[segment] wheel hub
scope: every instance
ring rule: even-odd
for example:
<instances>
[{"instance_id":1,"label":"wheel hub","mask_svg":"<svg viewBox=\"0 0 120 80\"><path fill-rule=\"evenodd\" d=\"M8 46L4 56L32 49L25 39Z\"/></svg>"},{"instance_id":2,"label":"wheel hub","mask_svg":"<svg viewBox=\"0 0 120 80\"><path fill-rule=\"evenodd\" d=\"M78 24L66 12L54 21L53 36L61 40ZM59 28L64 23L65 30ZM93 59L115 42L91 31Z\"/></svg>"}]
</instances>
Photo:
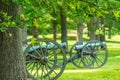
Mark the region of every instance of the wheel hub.
<instances>
[{"instance_id":1,"label":"wheel hub","mask_svg":"<svg viewBox=\"0 0 120 80\"><path fill-rule=\"evenodd\" d=\"M48 63L48 58L47 57L43 57L42 59L41 57L40 63L44 65Z\"/></svg>"},{"instance_id":2,"label":"wheel hub","mask_svg":"<svg viewBox=\"0 0 120 80\"><path fill-rule=\"evenodd\" d=\"M97 56L97 53L96 52L92 52L92 56L95 57Z\"/></svg>"}]
</instances>

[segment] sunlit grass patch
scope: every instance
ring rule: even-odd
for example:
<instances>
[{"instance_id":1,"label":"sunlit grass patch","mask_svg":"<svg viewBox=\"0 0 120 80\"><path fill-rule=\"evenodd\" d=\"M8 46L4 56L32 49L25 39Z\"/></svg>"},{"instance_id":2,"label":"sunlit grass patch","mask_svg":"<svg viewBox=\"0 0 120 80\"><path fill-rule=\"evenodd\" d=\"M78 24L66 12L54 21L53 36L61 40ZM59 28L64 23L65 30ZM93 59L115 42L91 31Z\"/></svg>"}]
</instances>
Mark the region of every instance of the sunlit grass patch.
<instances>
[{"instance_id":1,"label":"sunlit grass patch","mask_svg":"<svg viewBox=\"0 0 120 80\"><path fill-rule=\"evenodd\" d=\"M78 72L73 73L75 72L71 72L67 73L65 71L63 75L62 73L62 76L57 80L67 80L65 79L70 80L119 80L119 78L120 80L119 75L116 74L120 74L120 70L116 70L114 69L112 70L100 70L92 71L94 70L90 71L84 72L80 71Z\"/></svg>"}]
</instances>

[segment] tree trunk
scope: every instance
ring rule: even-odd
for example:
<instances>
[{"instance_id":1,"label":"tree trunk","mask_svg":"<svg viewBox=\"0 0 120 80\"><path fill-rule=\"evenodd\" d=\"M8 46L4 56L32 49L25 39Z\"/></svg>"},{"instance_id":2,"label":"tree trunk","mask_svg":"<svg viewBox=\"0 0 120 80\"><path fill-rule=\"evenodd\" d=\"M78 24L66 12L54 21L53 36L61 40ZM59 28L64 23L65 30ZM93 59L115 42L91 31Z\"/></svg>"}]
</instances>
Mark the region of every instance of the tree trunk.
<instances>
[{"instance_id":1,"label":"tree trunk","mask_svg":"<svg viewBox=\"0 0 120 80\"><path fill-rule=\"evenodd\" d=\"M95 40L95 33L96 32L92 31L90 33L90 40Z\"/></svg>"},{"instance_id":2,"label":"tree trunk","mask_svg":"<svg viewBox=\"0 0 120 80\"><path fill-rule=\"evenodd\" d=\"M56 33L57 31L56 24L57 23L53 22L53 38L56 43L56 37L57 37Z\"/></svg>"},{"instance_id":3,"label":"tree trunk","mask_svg":"<svg viewBox=\"0 0 120 80\"><path fill-rule=\"evenodd\" d=\"M23 42L22 46L26 46L27 41L26 43L27 37L27 26L24 19L21 18L22 23L21 21L21 23L23 27L22 32L22 44ZM19 9L18 13L19 15L23 13L24 12L24 8L20 5L19 4Z\"/></svg>"},{"instance_id":4,"label":"tree trunk","mask_svg":"<svg viewBox=\"0 0 120 80\"><path fill-rule=\"evenodd\" d=\"M34 26L32 29L32 33L34 38L38 38L38 27Z\"/></svg>"},{"instance_id":5,"label":"tree trunk","mask_svg":"<svg viewBox=\"0 0 120 80\"><path fill-rule=\"evenodd\" d=\"M81 21L79 21L77 27L77 41L83 41L83 22Z\"/></svg>"},{"instance_id":6,"label":"tree trunk","mask_svg":"<svg viewBox=\"0 0 120 80\"><path fill-rule=\"evenodd\" d=\"M111 39L111 27L109 27L108 34L108 39Z\"/></svg>"},{"instance_id":7,"label":"tree trunk","mask_svg":"<svg viewBox=\"0 0 120 80\"><path fill-rule=\"evenodd\" d=\"M23 58L22 45L21 40L22 42L21 35L22 37L21 30L17 28L8 28L6 32L0 32L0 80L27 80L27 78L25 66L25 62ZM7 2L2 2L2 0L0 0L0 10L5 12L9 14L8 15L12 16L13 21L14 20L17 14L18 6L13 3L12 0L9 0L9 5L5 3Z\"/></svg>"},{"instance_id":8,"label":"tree trunk","mask_svg":"<svg viewBox=\"0 0 120 80\"><path fill-rule=\"evenodd\" d=\"M96 28L95 39L100 41L100 33L101 31L100 30L102 26L100 20L101 22L100 18L97 18L96 23Z\"/></svg>"},{"instance_id":9,"label":"tree trunk","mask_svg":"<svg viewBox=\"0 0 120 80\"><path fill-rule=\"evenodd\" d=\"M87 37L90 37L90 22L87 22L87 28L88 30Z\"/></svg>"},{"instance_id":10,"label":"tree trunk","mask_svg":"<svg viewBox=\"0 0 120 80\"><path fill-rule=\"evenodd\" d=\"M67 29L66 16L64 12L63 8L60 8L60 12L61 22L61 40L62 44L63 42L67 42L65 43L68 44L67 37ZM66 46L65 50L64 48L65 52L68 52L68 46Z\"/></svg>"},{"instance_id":11,"label":"tree trunk","mask_svg":"<svg viewBox=\"0 0 120 80\"><path fill-rule=\"evenodd\" d=\"M105 41L105 27L103 27L102 30L103 30L103 34L100 34L100 41Z\"/></svg>"},{"instance_id":12,"label":"tree trunk","mask_svg":"<svg viewBox=\"0 0 120 80\"><path fill-rule=\"evenodd\" d=\"M66 42L67 44L67 31L66 18L65 14L62 7L61 9L60 7L60 11L61 23L61 42Z\"/></svg>"},{"instance_id":13,"label":"tree trunk","mask_svg":"<svg viewBox=\"0 0 120 80\"><path fill-rule=\"evenodd\" d=\"M53 38L56 43L57 33L56 35L57 31L57 21L55 20L52 21L53 25ZM53 11L53 16L56 20L56 14L54 10Z\"/></svg>"},{"instance_id":14,"label":"tree trunk","mask_svg":"<svg viewBox=\"0 0 120 80\"><path fill-rule=\"evenodd\" d=\"M22 30L22 38L23 46L27 45L26 44L27 36L27 25L26 27L25 23L22 23L25 25L23 29Z\"/></svg>"},{"instance_id":15,"label":"tree trunk","mask_svg":"<svg viewBox=\"0 0 120 80\"><path fill-rule=\"evenodd\" d=\"M26 77L25 63L23 57L22 47L21 40L21 31L18 29L8 29L8 31L4 33L0 32L0 57L1 55L0 60L0 80L27 80ZM12 34L12 36L9 36L9 34Z\"/></svg>"},{"instance_id":16,"label":"tree trunk","mask_svg":"<svg viewBox=\"0 0 120 80\"><path fill-rule=\"evenodd\" d=\"M100 36L100 41L106 41L105 36L105 26L102 26L102 31L103 31L101 35ZM101 17L101 24L103 25L105 22L103 17Z\"/></svg>"},{"instance_id":17,"label":"tree trunk","mask_svg":"<svg viewBox=\"0 0 120 80\"><path fill-rule=\"evenodd\" d=\"M94 18L96 17L92 18L88 26L89 26L89 27L90 32L89 30L90 34L89 32L90 40L95 40L95 36L96 26L95 27L96 23L96 18Z\"/></svg>"}]
</instances>

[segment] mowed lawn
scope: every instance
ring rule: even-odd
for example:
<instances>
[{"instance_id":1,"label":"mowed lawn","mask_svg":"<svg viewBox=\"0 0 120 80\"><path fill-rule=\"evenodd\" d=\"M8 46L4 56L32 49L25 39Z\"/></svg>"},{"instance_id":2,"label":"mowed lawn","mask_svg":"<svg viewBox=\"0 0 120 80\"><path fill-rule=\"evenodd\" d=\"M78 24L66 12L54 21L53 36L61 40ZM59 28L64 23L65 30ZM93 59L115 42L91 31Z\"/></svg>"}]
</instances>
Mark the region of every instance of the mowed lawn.
<instances>
[{"instance_id":1,"label":"mowed lawn","mask_svg":"<svg viewBox=\"0 0 120 80\"><path fill-rule=\"evenodd\" d=\"M108 60L106 64L102 67L97 69L84 69L78 68L71 63L68 63L66 66L66 68L64 72L58 79L59 80L120 80L120 39L119 41L120 35L116 35L118 36L113 36L112 39L108 40L110 39L107 39L107 46L109 54L108 56ZM68 40L68 45L70 50L71 46L75 43L75 40ZM60 42L60 40L57 40L57 42ZM69 55L68 53L67 57L70 58L68 57ZM51 39L51 34L50 37ZM86 39L86 36L85 37Z\"/></svg>"},{"instance_id":2,"label":"mowed lawn","mask_svg":"<svg viewBox=\"0 0 120 80\"><path fill-rule=\"evenodd\" d=\"M68 80L66 79L71 80L120 80L120 50L116 51L115 49L115 51L113 50L111 51L110 49L111 53L112 54L116 54L111 56L109 54L109 57L107 62L102 68L94 69L71 69L73 68L69 69L66 69L62 75L58 80ZM69 63L67 66L66 68L69 67L68 65L70 65Z\"/></svg>"},{"instance_id":3,"label":"mowed lawn","mask_svg":"<svg viewBox=\"0 0 120 80\"><path fill-rule=\"evenodd\" d=\"M113 40L107 40L107 45L109 54L107 63L102 67L97 69L80 69L79 67L79 69L73 65L71 64L73 63L68 63L66 67L66 69L59 79L57 80L120 80L120 41L117 41L117 37L115 42L115 40L111 41Z\"/></svg>"}]
</instances>

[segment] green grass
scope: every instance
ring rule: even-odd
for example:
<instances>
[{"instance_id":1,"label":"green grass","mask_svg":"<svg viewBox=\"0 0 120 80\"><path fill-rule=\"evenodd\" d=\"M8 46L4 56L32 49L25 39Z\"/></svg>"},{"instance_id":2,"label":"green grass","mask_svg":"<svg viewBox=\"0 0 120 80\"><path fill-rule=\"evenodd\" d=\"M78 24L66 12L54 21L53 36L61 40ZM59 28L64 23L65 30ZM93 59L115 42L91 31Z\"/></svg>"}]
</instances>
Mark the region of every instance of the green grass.
<instances>
[{"instance_id":1,"label":"green grass","mask_svg":"<svg viewBox=\"0 0 120 80\"><path fill-rule=\"evenodd\" d=\"M120 75L119 77L120 73L120 39L119 41L120 35L115 35L117 36L113 36L112 39L107 39L107 45L109 54L107 63L102 67L97 69L82 69L75 67L72 63L68 63L66 66L66 68L64 72L58 80L120 80ZM68 35L71 36L67 39L70 39L68 40L69 48L70 49L72 45L76 42L75 39L76 35ZM45 37L48 37L50 40L52 37L52 35L48 35ZM84 36L86 41L88 38L85 34ZM58 39L60 39L60 35L58 35ZM60 40L57 40L57 42L60 42ZM73 39L71 41L70 37L71 38ZM67 58L69 56L68 54ZM30 39L30 36L29 37Z\"/></svg>"},{"instance_id":2,"label":"green grass","mask_svg":"<svg viewBox=\"0 0 120 80\"><path fill-rule=\"evenodd\" d=\"M117 70L113 69L114 70L104 70L100 69L102 70L93 70L89 72L90 71L86 72L81 72L83 71L77 72L68 72L70 73L64 72L60 78L57 80L120 80L119 73L120 75L120 70L115 69Z\"/></svg>"},{"instance_id":3,"label":"green grass","mask_svg":"<svg viewBox=\"0 0 120 80\"><path fill-rule=\"evenodd\" d=\"M107 63L102 67L97 69L80 69L79 67L79 69L72 64L73 63L68 63L66 67L66 69L59 79L57 80L120 80L119 73L120 75L120 43L108 43L108 48L109 54Z\"/></svg>"},{"instance_id":4,"label":"green grass","mask_svg":"<svg viewBox=\"0 0 120 80\"><path fill-rule=\"evenodd\" d=\"M119 77L120 71L120 41L119 39L120 35L115 35L117 36L113 36L112 39L107 39L107 45L109 54L107 63L102 67L97 69L82 69L75 67L72 63L68 63L66 67L66 69L59 79L57 80L120 80L120 75ZM71 45L76 42L73 40L72 40L67 41L71 44L69 45ZM86 38L87 40L87 37Z\"/></svg>"}]
</instances>

